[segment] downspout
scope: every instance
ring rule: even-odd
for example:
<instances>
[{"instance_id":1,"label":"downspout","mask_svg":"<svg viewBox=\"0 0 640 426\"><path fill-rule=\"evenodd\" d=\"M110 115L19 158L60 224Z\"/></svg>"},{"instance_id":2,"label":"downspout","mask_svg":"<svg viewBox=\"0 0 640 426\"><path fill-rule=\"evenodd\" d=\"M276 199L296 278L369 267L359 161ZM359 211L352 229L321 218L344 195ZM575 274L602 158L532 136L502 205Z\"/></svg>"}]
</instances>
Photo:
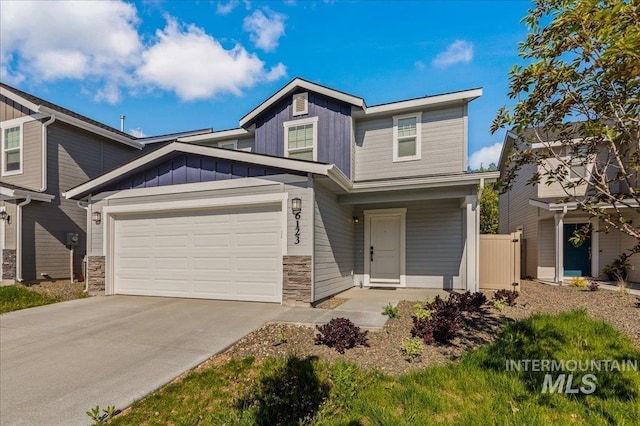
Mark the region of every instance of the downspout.
<instances>
[{"instance_id":1,"label":"downspout","mask_svg":"<svg viewBox=\"0 0 640 426\"><path fill-rule=\"evenodd\" d=\"M46 192L48 186L47 163L48 165L47 158L48 148L47 139L47 129L49 125L55 122L56 118L55 114L52 112L50 119L43 124L42 131L42 155L41 153L42 161L41 167L42 177L42 186L38 192Z\"/></svg>"},{"instance_id":2,"label":"downspout","mask_svg":"<svg viewBox=\"0 0 640 426\"><path fill-rule=\"evenodd\" d=\"M22 276L22 208L31 202L31 196L27 194L25 201L17 204L16 215L16 230L17 234L16 249L16 281L23 282L24 280Z\"/></svg>"},{"instance_id":3,"label":"downspout","mask_svg":"<svg viewBox=\"0 0 640 426\"><path fill-rule=\"evenodd\" d=\"M88 247L88 242L90 237L91 227L91 219L88 215L88 211L89 205L82 205L82 201L78 199L77 204L78 207L85 210L87 217L87 222L86 243L86 247ZM82 293L88 293L89 288L88 271L88 250L86 250L84 260L85 268L84 272L85 282L85 288Z\"/></svg>"}]
</instances>

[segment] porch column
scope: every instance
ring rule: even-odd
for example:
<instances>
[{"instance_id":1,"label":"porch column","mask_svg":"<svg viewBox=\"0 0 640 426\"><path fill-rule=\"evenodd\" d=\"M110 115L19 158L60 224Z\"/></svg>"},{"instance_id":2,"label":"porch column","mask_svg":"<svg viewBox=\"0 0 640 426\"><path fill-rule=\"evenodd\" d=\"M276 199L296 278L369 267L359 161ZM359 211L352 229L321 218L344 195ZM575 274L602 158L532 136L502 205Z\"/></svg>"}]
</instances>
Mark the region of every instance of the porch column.
<instances>
[{"instance_id":1,"label":"porch column","mask_svg":"<svg viewBox=\"0 0 640 426\"><path fill-rule=\"evenodd\" d=\"M477 196L466 196L463 205L465 209L466 223L466 289L472 292L479 292L479 254L478 250L479 242L479 205Z\"/></svg>"},{"instance_id":2,"label":"porch column","mask_svg":"<svg viewBox=\"0 0 640 426\"><path fill-rule=\"evenodd\" d=\"M596 278L600 275L599 259L599 255L600 251L599 246L599 218L591 218L590 220L592 228L591 231L591 276Z\"/></svg>"},{"instance_id":3,"label":"porch column","mask_svg":"<svg viewBox=\"0 0 640 426\"><path fill-rule=\"evenodd\" d=\"M564 237L564 224L563 219L566 213L567 212L563 212L554 214L555 222L555 249L556 253L555 262L555 283L562 283L564 275L563 259Z\"/></svg>"}]
</instances>

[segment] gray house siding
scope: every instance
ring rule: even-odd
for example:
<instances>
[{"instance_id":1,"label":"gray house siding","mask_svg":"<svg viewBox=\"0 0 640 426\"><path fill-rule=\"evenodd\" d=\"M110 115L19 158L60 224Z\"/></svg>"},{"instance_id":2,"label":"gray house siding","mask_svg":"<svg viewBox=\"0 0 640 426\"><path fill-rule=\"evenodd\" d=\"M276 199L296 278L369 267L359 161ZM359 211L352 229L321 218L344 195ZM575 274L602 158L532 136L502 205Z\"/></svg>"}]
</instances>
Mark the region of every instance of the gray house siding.
<instances>
[{"instance_id":1,"label":"gray house siding","mask_svg":"<svg viewBox=\"0 0 640 426\"><path fill-rule=\"evenodd\" d=\"M35 120L23 123L22 127L23 135L23 156L22 173L20 174L1 177L2 181L11 184L35 191L39 191L41 187L41 183L42 139L42 125L40 121Z\"/></svg>"},{"instance_id":2,"label":"gray house siding","mask_svg":"<svg viewBox=\"0 0 640 426\"><path fill-rule=\"evenodd\" d=\"M313 301L320 300L353 286L354 238L353 207L338 204L335 196L321 185L315 185L314 238L315 242L314 255L314 288Z\"/></svg>"},{"instance_id":3,"label":"gray house siding","mask_svg":"<svg viewBox=\"0 0 640 426\"><path fill-rule=\"evenodd\" d=\"M123 179L105 187L100 191L107 191L164 186L200 182L206 182L281 174L288 173L285 170L242 162L232 161L193 154L183 154L167 160L161 164L141 171L132 177Z\"/></svg>"},{"instance_id":4,"label":"gray house siding","mask_svg":"<svg viewBox=\"0 0 640 426\"><path fill-rule=\"evenodd\" d=\"M465 171L465 110L463 106L444 109L422 111L421 149L421 160L393 162L393 120L392 116L357 121L355 133L355 167L353 180L362 181L413 176L459 173Z\"/></svg>"},{"instance_id":5,"label":"gray house siding","mask_svg":"<svg viewBox=\"0 0 640 426\"><path fill-rule=\"evenodd\" d=\"M334 164L342 170L347 176L351 175L350 141L351 137L351 107L347 104L312 92L308 92L309 107L308 114L294 117L292 113L292 95L286 98L265 112L256 122L255 139L255 152L279 156L284 156L284 141L285 136L283 122L312 117L318 117L318 146L317 161Z\"/></svg>"},{"instance_id":6,"label":"gray house siding","mask_svg":"<svg viewBox=\"0 0 640 426\"><path fill-rule=\"evenodd\" d=\"M74 254L74 273L80 273L86 245L86 211L78 206L75 200L66 200L60 193L103 173L118 163L122 164L140 153L139 150L121 145L80 129L57 121L48 128L48 193L56 197L51 203L33 202L23 208L23 279L28 280L42 279L41 273L54 278L68 278L70 274L70 253L66 245L66 232L78 233L80 238Z\"/></svg>"},{"instance_id":7,"label":"gray house siding","mask_svg":"<svg viewBox=\"0 0 640 426\"><path fill-rule=\"evenodd\" d=\"M364 241L365 223L363 211L369 210L406 207L406 286L411 287L457 289L464 287L465 243L464 210L460 208L460 200L431 200L402 203L394 203L359 205L353 214L360 218L360 223L355 226L355 274L364 275Z\"/></svg>"}]
</instances>

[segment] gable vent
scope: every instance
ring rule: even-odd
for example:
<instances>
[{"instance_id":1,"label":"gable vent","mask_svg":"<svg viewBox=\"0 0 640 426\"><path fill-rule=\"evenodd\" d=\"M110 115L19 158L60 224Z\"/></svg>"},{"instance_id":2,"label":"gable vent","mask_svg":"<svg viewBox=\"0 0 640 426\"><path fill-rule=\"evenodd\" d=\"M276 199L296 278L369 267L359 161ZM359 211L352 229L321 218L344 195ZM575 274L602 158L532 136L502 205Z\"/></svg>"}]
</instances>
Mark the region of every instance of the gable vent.
<instances>
[{"instance_id":1,"label":"gable vent","mask_svg":"<svg viewBox=\"0 0 640 426\"><path fill-rule=\"evenodd\" d=\"M308 114L308 93L301 93L293 95L293 116L296 116Z\"/></svg>"}]
</instances>

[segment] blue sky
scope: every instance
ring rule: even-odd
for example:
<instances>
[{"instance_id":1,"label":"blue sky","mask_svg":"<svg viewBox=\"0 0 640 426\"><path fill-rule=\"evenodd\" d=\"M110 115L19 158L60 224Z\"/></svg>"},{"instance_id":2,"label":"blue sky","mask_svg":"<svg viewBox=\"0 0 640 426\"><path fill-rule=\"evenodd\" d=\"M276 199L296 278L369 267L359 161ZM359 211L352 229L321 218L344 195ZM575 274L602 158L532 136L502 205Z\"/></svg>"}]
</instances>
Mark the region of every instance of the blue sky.
<instances>
[{"instance_id":1,"label":"blue sky","mask_svg":"<svg viewBox=\"0 0 640 426\"><path fill-rule=\"evenodd\" d=\"M469 147L471 167L497 160L504 133L491 135L488 129L500 105L514 103L508 99L508 70L519 61L516 45L526 37L526 27L520 23L531 3L523 1L210 1L156 1L136 2L0 2L0 80L117 128L120 114L126 114L126 131L149 136L208 127L218 130L237 127L240 118L296 76L365 98L368 105L479 87L484 88L484 96L471 103L469 113Z\"/></svg>"}]
</instances>

